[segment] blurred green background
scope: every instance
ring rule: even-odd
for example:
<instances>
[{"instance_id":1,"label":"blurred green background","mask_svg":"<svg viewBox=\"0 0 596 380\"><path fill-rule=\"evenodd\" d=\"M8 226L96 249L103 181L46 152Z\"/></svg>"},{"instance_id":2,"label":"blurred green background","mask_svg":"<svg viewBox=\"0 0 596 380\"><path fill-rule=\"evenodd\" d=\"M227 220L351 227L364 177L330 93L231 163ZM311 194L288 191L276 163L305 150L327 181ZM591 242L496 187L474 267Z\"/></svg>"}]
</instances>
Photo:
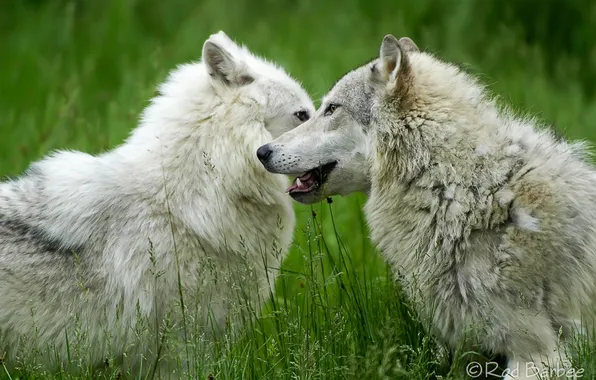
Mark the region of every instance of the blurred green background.
<instances>
[{"instance_id":1,"label":"blurred green background","mask_svg":"<svg viewBox=\"0 0 596 380\"><path fill-rule=\"evenodd\" d=\"M211 34L221 30L256 53L279 63L304 84L316 103L341 75L377 55L382 37L388 33L411 37L419 47L476 74L501 100L552 125L567 138L596 140L596 2L589 0L391 0L347 0L339 1L307 0L103 0L0 0L0 176L18 175L33 161L55 149L72 149L95 153L109 149L122 142L136 125L140 113L154 93L156 87L177 64L200 59L203 42ZM300 220L294 246L285 267L294 277L283 286L283 293L298 297L304 285L300 276L308 262L307 252L312 243L307 231L314 210L328 228L326 242L334 252L344 250L359 276L373 278L385 272L383 262L367 241L365 223L359 210L365 199L362 195L334 199L334 204L310 207L295 205ZM330 207L335 219L335 230L330 223Z\"/></svg>"}]
</instances>

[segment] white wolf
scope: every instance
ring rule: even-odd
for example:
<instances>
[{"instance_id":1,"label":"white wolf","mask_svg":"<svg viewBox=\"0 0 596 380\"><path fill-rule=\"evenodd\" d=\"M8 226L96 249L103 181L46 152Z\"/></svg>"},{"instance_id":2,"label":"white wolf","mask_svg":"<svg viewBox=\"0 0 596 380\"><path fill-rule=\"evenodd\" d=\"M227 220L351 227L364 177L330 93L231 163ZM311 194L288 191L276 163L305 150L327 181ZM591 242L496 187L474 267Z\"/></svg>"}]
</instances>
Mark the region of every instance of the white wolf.
<instances>
[{"instance_id":1,"label":"white wolf","mask_svg":"<svg viewBox=\"0 0 596 380\"><path fill-rule=\"evenodd\" d=\"M143 114L141 122L124 144L109 152L96 156L78 152L58 152L36 163L22 177L0 184L0 355L5 349L9 360L16 358L18 345L25 353L34 344L43 350L49 345L65 361L68 345L84 344L89 359L103 361L107 351L118 356L133 339L136 320L162 321L174 302L185 302L189 320L202 319L192 313L198 303L210 312L210 319L219 328L227 317L232 304L243 296L233 293L242 291L258 310L257 302L270 294L270 285L291 242L295 220L291 200L283 192L289 184L287 177L267 173L255 156L257 147L304 122L315 110L307 93L279 67L255 56L220 32L211 36L204 44L202 62L183 65L173 71Z\"/></svg>"},{"instance_id":2,"label":"white wolf","mask_svg":"<svg viewBox=\"0 0 596 380\"><path fill-rule=\"evenodd\" d=\"M564 353L557 349L559 330L569 334L573 318L593 302L596 285L596 171L589 161L583 144L565 142L555 138L552 132L497 106L473 78L455 67L419 50L409 38L398 40L388 34L383 41L379 58L349 73L341 79L325 97L321 107L309 121L259 149L259 157L269 172L299 175L290 189L291 197L303 203L311 203L331 195L360 191L370 193L365 210L373 239L389 262L422 316L429 319L434 333L453 348L461 346L507 356L510 378L533 378L534 373L574 375Z\"/></svg>"}]
</instances>

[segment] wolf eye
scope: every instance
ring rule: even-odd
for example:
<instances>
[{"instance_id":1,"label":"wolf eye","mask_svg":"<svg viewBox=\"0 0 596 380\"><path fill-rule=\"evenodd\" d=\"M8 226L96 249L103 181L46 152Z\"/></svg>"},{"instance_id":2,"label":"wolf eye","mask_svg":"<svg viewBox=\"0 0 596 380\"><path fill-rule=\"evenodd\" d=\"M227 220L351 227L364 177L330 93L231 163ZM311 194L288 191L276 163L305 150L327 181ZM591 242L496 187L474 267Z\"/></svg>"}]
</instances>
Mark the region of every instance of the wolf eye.
<instances>
[{"instance_id":1,"label":"wolf eye","mask_svg":"<svg viewBox=\"0 0 596 380\"><path fill-rule=\"evenodd\" d=\"M307 111L302 110L294 113L295 114L293 115L297 117L299 121L304 122L308 120L309 119L309 115Z\"/></svg>"},{"instance_id":2,"label":"wolf eye","mask_svg":"<svg viewBox=\"0 0 596 380\"><path fill-rule=\"evenodd\" d=\"M326 108L324 114L324 116L331 116L340 106L336 104L330 103Z\"/></svg>"}]
</instances>

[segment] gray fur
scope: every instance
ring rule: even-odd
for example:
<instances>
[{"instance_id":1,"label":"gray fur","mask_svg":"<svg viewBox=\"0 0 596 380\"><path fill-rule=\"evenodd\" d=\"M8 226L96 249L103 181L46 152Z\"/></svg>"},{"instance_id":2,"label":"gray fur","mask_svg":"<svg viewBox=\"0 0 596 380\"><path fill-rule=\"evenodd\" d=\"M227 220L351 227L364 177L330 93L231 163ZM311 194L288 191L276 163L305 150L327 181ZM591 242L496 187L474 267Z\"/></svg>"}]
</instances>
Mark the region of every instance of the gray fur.
<instances>
[{"instance_id":1,"label":"gray fur","mask_svg":"<svg viewBox=\"0 0 596 380\"><path fill-rule=\"evenodd\" d=\"M520 118L508 110L499 108L472 77L457 68L388 35L383 41L378 60L353 71L340 80L324 99L322 106L311 120L270 143L273 159L265 165L270 172L294 174L307 170L317 162L340 161L342 168L329 174L330 180L320 191L295 198L305 203L317 202L325 196L361 191L369 193L365 211L373 240L390 263L397 278L423 318L430 321L433 333L453 348L460 347L507 356L510 373L506 378L534 378L533 373L525 371L527 362L544 372L549 365L561 367L569 364L565 352L559 348L559 330L569 333L575 319L592 311L596 281L596 171L590 162L584 144L564 142L532 119ZM277 157L291 153L295 158L290 168L279 166ZM331 102L342 105L331 117L321 113ZM358 187L351 178L362 178Z\"/></svg>"}]
</instances>

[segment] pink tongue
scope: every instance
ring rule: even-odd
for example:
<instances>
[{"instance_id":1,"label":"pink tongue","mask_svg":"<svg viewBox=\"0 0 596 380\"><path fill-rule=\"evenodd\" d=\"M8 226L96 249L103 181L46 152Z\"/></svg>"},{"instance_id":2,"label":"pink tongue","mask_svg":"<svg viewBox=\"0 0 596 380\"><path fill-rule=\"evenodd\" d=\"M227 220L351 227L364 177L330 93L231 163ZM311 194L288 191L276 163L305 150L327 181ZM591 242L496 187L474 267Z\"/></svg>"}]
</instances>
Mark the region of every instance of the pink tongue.
<instances>
[{"instance_id":1,"label":"pink tongue","mask_svg":"<svg viewBox=\"0 0 596 380\"><path fill-rule=\"evenodd\" d=\"M313 176L313 172L309 172L295 179L294 180L292 184L286 191L287 192L298 191L306 191L312 186L312 182L311 180ZM296 184L298 179L300 179L301 183L300 185Z\"/></svg>"},{"instance_id":2,"label":"pink tongue","mask_svg":"<svg viewBox=\"0 0 596 380\"><path fill-rule=\"evenodd\" d=\"M288 193L293 191L297 189L298 188L298 184L297 186L295 179L294 181L291 185L286 191Z\"/></svg>"}]
</instances>

